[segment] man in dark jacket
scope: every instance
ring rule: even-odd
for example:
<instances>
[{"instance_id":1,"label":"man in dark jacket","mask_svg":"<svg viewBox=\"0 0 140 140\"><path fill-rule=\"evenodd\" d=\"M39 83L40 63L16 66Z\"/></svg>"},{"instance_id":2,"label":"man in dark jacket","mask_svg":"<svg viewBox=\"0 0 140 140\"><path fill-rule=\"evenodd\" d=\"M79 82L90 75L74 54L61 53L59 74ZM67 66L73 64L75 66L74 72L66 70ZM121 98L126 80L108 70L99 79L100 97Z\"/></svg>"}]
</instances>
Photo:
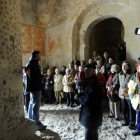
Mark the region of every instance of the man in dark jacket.
<instances>
[{"instance_id":1,"label":"man in dark jacket","mask_svg":"<svg viewBox=\"0 0 140 140\"><path fill-rule=\"evenodd\" d=\"M102 101L101 94L102 94L100 82L97 77L95 73L95 65L91 64L88 64L84 66L84 69L86 78L86 82L83 95L81 95L77 94L79 103L82 105L80 114L80 118L79 118L81 123L85 128L85 140L98 140L98 126L99 128L102 124Z\"/></svg>"},{"instance_id":2,"label":"man in dark jacket","mask_svg":"<svg viewBox=\"0 0 140 140\"><path fill-rule=\"evenodd\" d=\"M73 61L71 63L74 65L72 66L78 65L76 66L80 66L80 62L81 61L77 60L77 56L75 55L74 54Z\"/></svg>"},{"instance_id":3,"label":"man in dark jacket","mask_svg":"<svg viewBox=\"0 0 140 140\"><path fill-rule=\"evenodd\" d=\"M40 130L46 129L46 125L45 127L39 120L39 109L41 102L42 85L42 78L41 73L38 62L38 61L42 60L40 58L40 52L38 51L32 51L31 55L31 59L29 61L26 65L27 81L27 92L30 92L30 96L29 113L29 119L31 119L35 121L37 126L37 129Z\"/></svg>"}]
</instances>

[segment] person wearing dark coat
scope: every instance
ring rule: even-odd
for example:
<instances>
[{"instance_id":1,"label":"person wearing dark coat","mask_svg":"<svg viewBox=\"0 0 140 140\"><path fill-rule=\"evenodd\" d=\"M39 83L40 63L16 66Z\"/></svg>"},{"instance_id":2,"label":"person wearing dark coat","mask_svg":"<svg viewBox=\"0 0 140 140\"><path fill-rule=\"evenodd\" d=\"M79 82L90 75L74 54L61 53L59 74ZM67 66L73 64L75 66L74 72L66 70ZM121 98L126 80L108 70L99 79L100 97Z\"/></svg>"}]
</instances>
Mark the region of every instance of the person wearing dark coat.
<instances>
[{"instance_id":1,"label":"person wearing dark coat","mask_svg":"<svg viewBox=\"0 0 140 140\"><path fill-rule=\"evenodd\" d=\"M118 51L120 54L118 58L118 60L119 58L122 62L126 60L126 45L127 44L123 43L119 45Z\"/></svg>"},{"instance_id":2,"label":"person wearing dark coat","mask_svg":"<svg viewBox=\"0 0 140 140\"><path fill-rule=\"evenodd\" d=\"M106 66L109 61L109 57L108 52L104 52L103 56L104 56L103 60L103 64L105 67L106 69Z\"/></svg>"},{"instance_id":3,"label":"person wearing dark coat","mask_svg":"<svg viewBox=\"0 0 140 140\"><path fill-rule=\"evenodd\" d=\"M108 63L106 65L106 69L107 73L110 71L111 67L114 63L114 58L113 57L109 57Z\"/></svg>"},{"instance_id":4,"label":"person wearing dark coat","mask_svg":"<svg viewBox=\"0 0 140 140\"><path fill-rule=\"evenodd\" d=\"M50 103L48 104L52 104L53 94L54 90L54 86L53 88L54 83L53 76L51 72L51 69L48 69L47 71L48 77L46 78L45 85L45 104Z\"/></svg>"},{"instance_id":5,"label":"person wearing dark coat","mask_svg":"<svg viewBox=\"0 0 140 140\"><path fill-rule=\"evenodd\" d=\"M81 123L85 128L85 140L98 140L98 126L99 128L102 124L102 99L101 97L102 93L101 89L102 90L100 82L98 79L98 78L95 73L95 69L96 69L95 65L91 64L88 64L84 66L85 75L86 79L85 88L84 86L84 91L83 95L82 95L78 93L76 94L75 99L78 99L79 103L82 105L81 108L80 117L79 119Z\"/></svg>"},{"instance_id":6,"label":"person wearing dark coat","mask_svg":"<svg viewBox=\"0 0 140 140\"><path fill-rule=\"evenodd\" d=\"M65 69L66 71L66 66L62 66L61 69L60 74L62 74L64 76L66 74Z\"/></svg>"},{"instance_id":7,"label":"person wearing dark coat","mask_svg":"<svg viewBox=\"0 0 140 140\"><path fill-rule=\"evenodd\" d=\"M78 59L77 61L77 57L78 56L74 55L73 60L71 63L72 63L74 67L74 65L80 66L81 63Z\"/></svg>"},{"instance_id":8,"label":"person wearing dark coat","mask_svg":"<svg viewBox=\"0 0 140 140\"><path fill-rule=\"evenodd\" d=\"M41 72L40 70L38 61L42 60L40 58L40 52L38 51L32 51L31 55L31 59L29 61L26 65L27 82L27 87L26 91L29 92L30 92L30 96L29 113L29 119L34 120L36 122L37 128L38 130L42 130L46 129L46 126L41 123L39 119L39 109L41 102L42 86L42 77Z\"/></svg>"}]
</instances>

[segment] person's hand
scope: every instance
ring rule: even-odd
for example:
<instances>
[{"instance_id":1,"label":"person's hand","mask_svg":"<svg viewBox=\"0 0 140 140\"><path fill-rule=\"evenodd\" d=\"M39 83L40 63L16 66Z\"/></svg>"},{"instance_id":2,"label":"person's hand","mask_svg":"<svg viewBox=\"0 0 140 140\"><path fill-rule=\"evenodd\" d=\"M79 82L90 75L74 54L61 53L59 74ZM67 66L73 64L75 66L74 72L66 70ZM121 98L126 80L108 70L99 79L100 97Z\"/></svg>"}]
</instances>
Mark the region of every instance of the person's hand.
<instances>
[{"instance_id":1,"label":"person's hand","mask_svg":"<svg viewBox=\"0 0 140 140\"><path fill-rule=\"evenodd\" d=\"M48 82L46 82L46 85L48 85Z\"/></svg>"},{"instance_id":2,"label":"person's hand","mask_svg":"<svg viewBox=\"0 0 140 140\"><path fill-rule=\"evenodd\" d=\"M52 83L52 81L49 82Z\"/></svg>"}]
</instances>

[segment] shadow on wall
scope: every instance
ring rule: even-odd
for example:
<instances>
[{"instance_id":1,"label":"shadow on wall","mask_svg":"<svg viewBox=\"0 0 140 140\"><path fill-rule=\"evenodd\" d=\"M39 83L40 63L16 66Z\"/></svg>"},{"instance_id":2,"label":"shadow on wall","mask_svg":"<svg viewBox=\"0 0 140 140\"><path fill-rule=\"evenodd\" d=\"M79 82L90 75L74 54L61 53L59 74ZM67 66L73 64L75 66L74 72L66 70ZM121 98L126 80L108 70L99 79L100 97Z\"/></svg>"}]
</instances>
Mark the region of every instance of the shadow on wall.
<instances>
[{"instance_id":1,"label":"shadow on wall","mask_svg":"<svg viewBox=\"0 0 140 140\"><path fill-rule=\"evenodd\" d=\"M41 131L36 131L35 135L27 139L28 140L40 140L49 139L52 140L50 139L55 140L61 140L59 135L55 132L52 131L48 129Z\"/></svg>"}]
</instances>

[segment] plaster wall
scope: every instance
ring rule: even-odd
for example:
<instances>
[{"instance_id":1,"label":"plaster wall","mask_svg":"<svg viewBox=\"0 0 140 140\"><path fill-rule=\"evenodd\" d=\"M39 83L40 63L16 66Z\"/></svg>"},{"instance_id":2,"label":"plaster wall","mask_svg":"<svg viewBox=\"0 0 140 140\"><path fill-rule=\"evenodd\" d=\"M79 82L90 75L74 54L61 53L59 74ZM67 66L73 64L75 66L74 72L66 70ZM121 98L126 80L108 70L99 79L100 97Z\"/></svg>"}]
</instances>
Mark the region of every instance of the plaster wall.
<instances>
[{"instance_id":1,"label":"plaster wall","mask_svg":"<svg viewBox=\"0 0 140 140\"><path fill-rule=\"evenodd\" d=\"M46 9L42 13L39 17L38 25L46 30L49 40L46 46L49 51L47 57L49 61L50 66L53 65L67 65L72 59L72 55L77 54L79 60L88 59L89 51L90 51L86 43L85 38L89 38L88 37L86 32L88 28L93 22L97 20L99 22L104 19L106 19L110 17L114 18L118 18L123 23L125 35L124 36L124 40L127 46L127 58L134 66L134 64L139 56L139 48L140 42L139 37L135 36L134 31L137 26L139 26L139 20L140 22L139 15L140 12L139 7L140 1L136 0L95 0L81 0L63 1L59 0L59 1L54 0L52 1L47 1ZM87 54L84 54L84 50L86 50ZM57 37L62 39L58 41ZM61 53L60 51L61 48Z\"/></svg>"},{"instance_id":2,"label":"plaster wall","mask_svg":"<svg viewBox=\"0 0 140 140\"><path fill-rule=\"evenodd\" d=\"M25 66L26 66L27 62L29 61L30 55L33 50L37 50L40 51L41 57L41 63L45 63L46 61L45 43L45 38L46 40L45 34L45 30L42 28L40 28L37 26L21 23L21 27L22 43L22 65Z\"/></svg>"},{"instance_id":3,"label":"plaster wall","mask_svg":"<svg viewBox=\"0 0 140 140\"><path fill-rule=\"evenodd\" d=\"M115 18L119 19L122 23L124 27L124 40L127 46L127 60L131 61L132 64L136 63L138 56L139 58L140 46L140 41L139 37L134 34L135 27L139 27L140 19L139 15L140 11L139 7L140 1L138 0L79 0L69 0L65 1L61 0L35 0L36 4L30 0L22 0L22 23L33 25L37 26L45 30L45 51L46 55L43 58L45 61L43 65L48 64L51 66L55 65L60 68L63 64L67 66L71 61L74 54L77 54L79 60L83 60L83 59L87 61L89 57L90 48L88 40L90 33L96 24L105 19L111 18ZM29 53L25 53L23 57L23 61L28 61L27 60L30 55ZM26 11L27 6L31 11L28 10ZM32 6L36 6L36 10ZM27 12L29 13L29 16L28 16ZM27 17L30 18L27 20ZM30 19L31 21L28 21Z\"/></svg>"}]
</instances>

